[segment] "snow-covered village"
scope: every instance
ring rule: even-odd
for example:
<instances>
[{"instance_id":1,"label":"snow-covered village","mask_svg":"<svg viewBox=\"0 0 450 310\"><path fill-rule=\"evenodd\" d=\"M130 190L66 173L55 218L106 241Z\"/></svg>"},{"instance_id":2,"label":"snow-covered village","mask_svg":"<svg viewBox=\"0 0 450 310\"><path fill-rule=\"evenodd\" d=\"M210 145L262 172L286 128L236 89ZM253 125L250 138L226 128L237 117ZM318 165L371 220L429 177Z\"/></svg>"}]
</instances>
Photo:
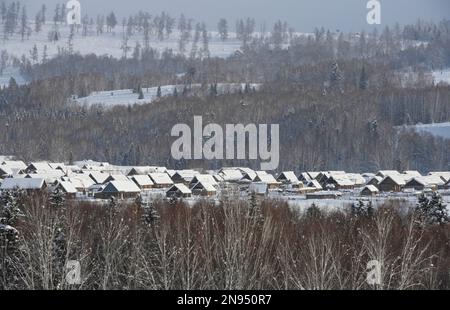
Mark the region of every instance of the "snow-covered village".
<instances>
[{"instance_id":1,"label":"snow-covered village","mask_svg":"<svg viewBox=\"0 0 450 310\"><path fill-rule=\"evenodd\" d=\"M347 173L343 171L314 171L302 172L286 171L274 174L264 171L257 171L243 167L226 167L219 170L188 169L182 170L172 170L165 167L149 166L119 166L104 162L97 162L90 160L76 161L71 164L47 162L33 162L27 163L3 155L0 167L0 191L24 191L30 194L34 192L47 192L51 194L56 192L68 199L96 202L103 204L112 199L132 202L139 198L146 202L158 199L181 199L191 203L204 199L218 202L221 196L231 192L245 200L253 195L263 198L286 200L294 207L308 207L313 204L327 208L349 207L361 201L379 206L389 200L400 200L410 207L414 207L419 196L423 194L430 195L437 193L443 196L445 202L450 202L450 171L436 171L423 175L417 171L408 171L382 170L372 173Z\"/></svg>"},{"instance_id":2,"label":"snow-covered village","mask_svg":"<svg viewBox=\"0 0 450 310\"><path fill-rule=\"evenodd\" d=\"M355 300L356 290L450 290L450 2L446 0L383 1L379 0L266 0L162 0L0 0L0 292L38 290L131 290L159 291L143 303L162 301L165 306L193 305L208 308L221 304L274 305L281 309L281 300L299 302L310 291L353 291L343 307ZM118 295L117 305L137 299ZM73 303L84 298L65 298L62 304ZM314 297L315 304L332 300ZM215 296L223 291L237 293ZM408 300L415 305L414 294Z\"/></svg>"}]
</instances>

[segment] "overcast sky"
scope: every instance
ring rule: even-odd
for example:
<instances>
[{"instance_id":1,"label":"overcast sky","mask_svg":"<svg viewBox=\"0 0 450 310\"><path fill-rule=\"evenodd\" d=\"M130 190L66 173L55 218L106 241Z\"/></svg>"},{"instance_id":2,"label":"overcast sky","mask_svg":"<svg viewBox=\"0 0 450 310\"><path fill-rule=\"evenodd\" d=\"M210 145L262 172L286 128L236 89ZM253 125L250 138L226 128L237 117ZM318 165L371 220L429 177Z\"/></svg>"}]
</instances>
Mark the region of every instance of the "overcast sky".
<instances>
[{"instance_id":1,"label":"overcast sky","mask_svg":"<svg viewBox=\"0 0 450 310\"><path fill-rule=\"evenodd\" d=\"M219 18L226 17L234 26L234 19L250 16L255 18L259 23L264 22L270 24L279 19L287 21L298 31L308 32L317 27L323 26L329 29L337 29L345 31L358 31L363 28L370 29L366 22L367 11L366 6L368 0L223 0L79 0L82 5L83 15L86 11L89 15L103 14L112 10L120 17L134 13L140 10L147 11L153 14L164 10L176 16L182 13L194 19L206 22L210 28L215 27ZM382 7L382 25L392 25L396 22L403 24L413 22L419 18L437 21L445 18L450 19L450 0L380 0ZM64 3L66 0L21 0L34 10L44 3L53 10L56 3Z\"/></svg>"}]
</instances>

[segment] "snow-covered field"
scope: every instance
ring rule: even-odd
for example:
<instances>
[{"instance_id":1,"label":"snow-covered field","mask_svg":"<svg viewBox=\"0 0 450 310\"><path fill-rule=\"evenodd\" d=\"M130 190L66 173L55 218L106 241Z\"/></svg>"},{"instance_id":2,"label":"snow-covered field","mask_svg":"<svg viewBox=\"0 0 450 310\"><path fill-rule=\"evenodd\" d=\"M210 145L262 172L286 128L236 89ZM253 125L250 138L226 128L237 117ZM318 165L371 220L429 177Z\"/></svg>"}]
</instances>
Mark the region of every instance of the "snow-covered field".
<instances>
[{"instance_id":1,"label":"snow-covered field","mask_svg":"<svg viewBox=\"0 0 450 310\"><path fill-rule=\"evenodd\" d=\"M38 60L35 62L41 62L44 55L44 50L46 47L46 57L49 59L57 55L59 51L68 50L68 41L70 34L70 30L69 26L63 25L59 25L60 40L56 42L50 42L48 38L48 34L53 28L53 24L47 24L43 26L42 32L37 33L33 32L29 39L22 40L20 35L16 34L7 40L0 39L0 51L5 50L11 58L14 57L20 59L23 55L30 60L32 51L35 45L38 52ZM117 26L114 33L104 33L97 36L93 30L86 38L82 36L81 29L75 33L73 41L73 51L82 55L95 54L99 56L105 55L117 58L124 56L122 47L123 43L123 36L122 27ZM218 32L210 32L209 49L211 57L227 57L233 54L240 49L241 42L236 39L234 34L230 32L230 39L224 42L219 37ZM179 53L179 33L175 29L170 38L160 41L153 35L150 39L150 47L160 52L170 48L175 53ZM19 84L27 82L20 75L16 69L8 67L0 77L0 85L6 85L9 81L10 77L13 76ZM135 34L129 39L128 44L129 49L127 57L131 57L135 46L138 42L143 47L143 34ZM187 42L185 54L189 56L192 46L192 42ZM200 49L203 43L199 41L198 48ZM35 25L30 25L33 29Z\"/></svg>"},{"instance_id":2,"label":"snow-covered field","mask_svg":"<svg viewBox=\"0 0 450 310\"><path fill-rule=\"evenodd\" d=\"M450 121L445 123L424 124L420 124L411 126L400 127L403 129L412 129L420 133L428 133L436 137L441 137L446 139L450 139Z\"/></svg>"},{"instance_id":3,"label":"snow-covered field","mask_svg":"<svg viewBox=\"0 0 450 310\"><path fill-rule=\"evenodd\" d=\"M39 61L42 61L44 46L47 46L47 57L50 58L58 54L59 50L63 49L67 50L70 33L70 27L66 25L59 25L59 31L61 36L59 41L55 42L50 42L48 38L48 34L53 28L52 22L43 26L43 30L38 33L33 32L29 39L22 40L18 34L5 41L1 40L0 50L6 50L8 54L19 58L23 55L30 59L30 54L35 44L39 54ZM123 57L123 50L121 49L123 42L123 36L122 27L117 26L114 32L110 33L104 33L97 36L94 30L83 38L81 29L75 33L73 44L74 51L84 55L89 54L106 55L118 58ZM226 57L232 54L240 48L241 42L236 39L234 34L230 32L230 38L224 42L220 40L217 32L210 32L209 48L211 56L222 57ZM179 32L175 29L169 38L161 42L154 35L150 37L150 47L161 52L167 49L172 49L174 53L179 53ZM130 57L137 41L143 47L143 34L133 34L128 41L128 45L131 49L127 55ZM192 42L186 43L186 54L189 54L192 46ZM202 42L199 42L197 47L201 48Z\"/></svg>"},{"instance_id":4,"label":"snow-covered field","mask_svg":"<svg viewBox=\"0 0 450 310\"><path fill-rule=\"evenodd\" d=\"M105 107L111 107L119 105L131 105L138 104L138 105L150 103L157 99L157 93L158 87L153 87L149 88L143 88L144 99L138 99L139 94L135 93L130 89L95 92L86 97L75 99L75 102L81 105L93 106L97 105ZM231 84L219 83L217 86L218 94L237 93L241 88L242 92L245 88L245 84ZM163 97L172 96L176 87L178 94L182 94L185 85L166 85L161 87L161 96ZM262 84L250 84L251 89L259 90ZM201 87L200 83L191 85L191 89L195 91Z\"/></svg>"},{"instance_id":5,"label":"snow-covered field","mask_svg":"<svg viewBox=\"0 0 450 310\"><path fill-rule=\"evenodd\" d=\"M447 70L437 71L433 71L432 73L434 80L435 84L443 83L450 84L450 69L445 69Z\"/></svg>"}]
</instances>

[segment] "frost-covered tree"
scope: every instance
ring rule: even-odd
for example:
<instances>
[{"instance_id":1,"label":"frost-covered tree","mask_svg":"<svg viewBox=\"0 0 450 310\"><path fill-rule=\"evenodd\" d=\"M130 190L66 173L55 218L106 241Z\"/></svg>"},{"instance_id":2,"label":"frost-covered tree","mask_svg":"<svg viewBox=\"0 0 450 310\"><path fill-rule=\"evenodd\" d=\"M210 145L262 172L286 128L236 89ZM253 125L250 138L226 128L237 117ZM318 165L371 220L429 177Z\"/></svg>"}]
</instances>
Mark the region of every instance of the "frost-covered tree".
<instances>
[{"instance_id":1,"label":"frost-covered tree","mask_svg":"<svg viewBox=\"0 0 450 310\"><path fill-rule=\"evenodd\" d=\"M6 225L15 226L18 220L22 214L20 209L21 205L22 192L19 190L9 190L1 192L0 201L0 223Z\"/></svg>"},{"instance_id":2,"label":"frost-covered tree","mask_svg":"<svg viewBox=\"0 0 450 310\"><path fill-rule=\"evenodd\" d=\"M447 206L443 202L442 197L436 192L434 192L430 199L423 194L419 196L418 200L418 204L416 206L416 211L422 224L428 225L445 224L449 223L450 218L448 213Z\"/></svg>"},{"instance_id":3,"label":"frost-covered tree","mask_svg":"<svg viewBox=\"0 0 450 310\"><path fill-rule=\"evenodd\" d=\"M55 208L58 209L62 209L65 205L65 197L63 192L60 188L57 188L51 193L50 198L50 205Z\"/></svg>"}]
</instances>

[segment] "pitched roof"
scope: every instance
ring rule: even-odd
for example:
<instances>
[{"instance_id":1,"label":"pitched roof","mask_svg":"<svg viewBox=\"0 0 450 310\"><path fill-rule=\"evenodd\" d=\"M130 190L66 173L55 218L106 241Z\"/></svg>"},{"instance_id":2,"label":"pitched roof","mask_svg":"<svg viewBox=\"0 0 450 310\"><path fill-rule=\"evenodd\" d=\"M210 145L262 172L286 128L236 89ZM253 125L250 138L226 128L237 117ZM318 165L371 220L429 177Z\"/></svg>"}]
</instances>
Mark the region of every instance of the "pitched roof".
<instances>
[{"instance_id":1,"label":"pitched roof","mask_svg":"<svg viewBox=\"0 0 450 310\"><path fill-rule=\"evenodd\" d=\"M148 175L135 175L131 177L130 177L137 185L141 187L142 186L151 186L155 184L153 182Z\"/></svg>"},{"instance_id":2,"label":"pitched roof","mask_svg":"<svg viewBox=\"0 0 450 310\"><path fill-rule=\"evenodd\" d=\"M317 180L313 179L313 180L309 182L307 186L310 187L318 189L322 189L322 186L321 185Z\"/></svg>"},{"instance_id":3,"label":"pitched roof","mask_svg":"<svg viewBox=\"0 0 450 310\"><path fill-rule=\"evenodd\" d=\"M75 188L84 189L86 189L95 184L95 183L89 176L85 177L81 177L80 175L76 175L67 178L67 181L71 182Z\"/></svg>"},{"instance_id":4,"label":"pitched roof","mask_svg":"<svg viewBox=\"0 0 450 310\"><path fill-rule=\"evenodd\" d=\"M122 174L112 174L111 176L110 174L106 180L106 182L109 181L118 181L125 182L129 181L129 178L126 176Z\"/></svg>"},{"instance_id":5,"label":"pitched roof","mask_svg":"<svg viewBox=\"0 0 450 310\"><path fill-rule=\"evenodd\" d=\"M173 184L173 182L169 175L166 173L150 173L149 175L152 181L156 184L165 185L169 185Z\"/></svg>"},{"instance_id":6,"label":"pitched roof","mask_svg":"<svg viewBox=\"0 0 450 310\"><path fill-rule=\"evenodd\" d=\"M110 175L101 172L93 171L89 173L90 178L95 182L98 184L103 184L109 176Z\"/></svg>"},{"instance_id":7,"label":"pitched roof","mask_svg":"<svg viewBox=\"0 0 450 310\"><path fill-rule=\"evenodd\" d=\"M268 174L260 174L253 180L256 182L261 182L269 184L281 184L272 176L274 175Z\"/></svg>"},{"instance_id":8,"label":"pitched roof","mask_svg":"<svg viewBox=\"0 0 450 310\"><path fill-rule=\"evenodd\" d=\"M58 181L58 183L56 187L57 189L60 185L62 187L63 191L69 194L72 194L77 193L77 190L71 182L65 181Z\"/></svg>"},{"instance_id":9,"label":"pitched roof","mask_svg":"<svg viewBox=\"0 0 450 310\"><path fill-rule=\"evenodd\" d=\"M6 166L10 168L14 168L25 169L27 168L26 164L22 161L16 161L6 160L2 162L1 166Z\"/></svg>"},{"instance_id":10,"label":"pitched roof","mask_svg":"<svg viewBox=\"0 0 450 310\"><path fill-rule=\"evenodd\" d=\"M368 190L373 193L377 193L379 192L378 188L373 185L367 185L363 188L363 192L364 190Z\"/></svg>"},{"instance_id":11,"label":"pitched roof","mask_svg":"<svg viewBox=\"0 0 450 310\"><path fill-rule=\"evenodd\" d=\"M141 190L133 181L129 180L127 181L112 181L108 183L105 187L102 192L120 192L135 193L139 193Z\"/></svg>"},{"instance_id":12,"label":"pitched roof","mask_svg":"<svg viewBox=\"0 0 450 310\"><path fill-rule=\"evenodd\" d=\"M215 187L210 183L206 182L204 182L198 181L191 189L191 190L202 189L203 189L209 192L215 192L217 191Z\"/></svg>"},{"instance_id":13,"label":"pitched roof","mask_svg":"<svg viewBox=\"0 0 450 310\"><path fill-rule=\"evenodd\" d=\"M384 177L382 181L380 181L380 184L385 182L386 180L390 179L396 183L398 185L406 185L406 182L404 178L399 174L397 175L393 174L391 175L386 175L388 176Z\"/></svg>"},{"instance_id":14,"label":"pitched roof","mask_svg":"<svg viewBox=\"0 0 450 310\"><path fill-rule=\"evenodd\" d=\"M192 194L191 190L185 185L181 183L176 183L178 184L173 184L171 188L168 191L168 192L177 191L181 192L183 194Z\"/></svg>"},{"instance_id":15,"label":"pitched roof","mask_svg":"<svg viewBox=\"0 0 450 310\"><path fill-rule=\"evenodd\" d=\"M240 170L236 169L222 169L220 173L219 174L222 178L223 176L224 181L238 181L242 179L243 177L242 173Z\"/></svg>"},{"instance_id":16,"label":"pitched roof","mask_svg":"<svg viewBox=\"0 0 450 310\"><path fill-rule=\"evenodd\" d=\"M46 184L44 179L42 178L6 178L1 185L0 189L5 190L12 190L16 188L27 190L29 190L42 189L45 185Z\"/></svg>"},{"instance_id":17,"label":"pitched roof","mask_svg":"<svg viewBox=\"0 0 450 310\"><path fill-rule=\"evenodd\" d=\"M27 169L36 170L44 171L53 170L53 168L46 162L33 162L28 165Z\"/></svg>"},{"instance_id":18,"label":"pitched roof","mask_svg":"<svg viewBox=\"0 0 450 310\"><path fill-rule=\"evenodd\" d=\"M285 171L287 172L283 172L278 176L277 180L283 179L283 178L287 180L290 183L296 184L300 182L299 181L297 177L293 171Z\"/></svg>"},{"instance_id":19,"label":"pitched roof","mask_svg":"<svg viewBox=\"0 0 450 310\"><path fill-rule=\"evenodd\" d=\"M214 177L213 175L207 174L199 174L195 176L194 177L191 182L191 185L200 182L209 183L212 185L218 185L218 183Z\"/></svg>"}]
</instances>

